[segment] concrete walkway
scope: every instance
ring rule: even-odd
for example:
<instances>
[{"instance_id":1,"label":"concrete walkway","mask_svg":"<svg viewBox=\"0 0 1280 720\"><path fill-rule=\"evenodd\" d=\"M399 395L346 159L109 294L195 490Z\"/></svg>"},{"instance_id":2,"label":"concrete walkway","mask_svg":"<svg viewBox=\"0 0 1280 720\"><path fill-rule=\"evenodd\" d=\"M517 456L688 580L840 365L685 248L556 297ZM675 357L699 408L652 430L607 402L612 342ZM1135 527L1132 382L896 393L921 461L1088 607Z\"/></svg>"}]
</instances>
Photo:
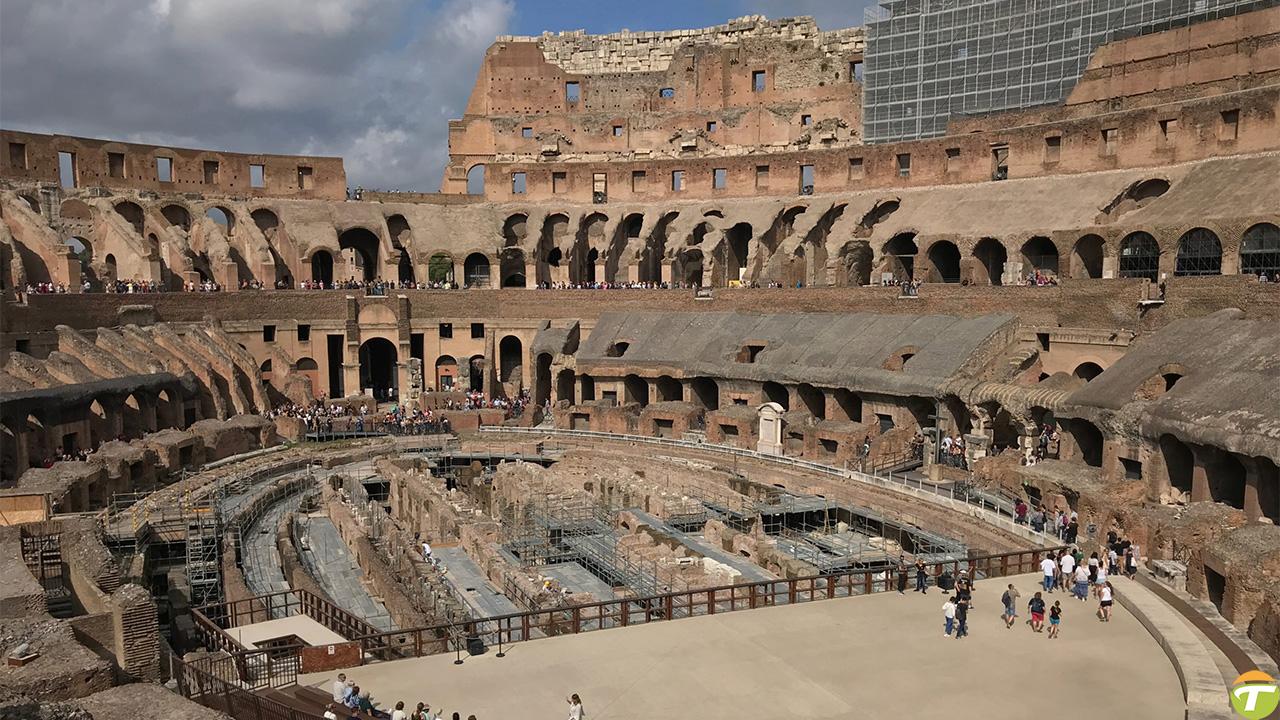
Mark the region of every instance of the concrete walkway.
<instances>
[{"instance_id":1,"label":"concrete walkway","mask_svg":"<svg viewBox=\"0 0 1280 720\"><path fill-rule=\"evenodd\" d=\"M316 580L337 605L384 631L396 629L384 605L371 597L362 582L363 573L351 556L349 549L328 517L321 515L310 515L302 518L308 543L307 549L303 551L303 560L311 569Z\"/></svg>"},{"instance_id":2,"label":"concrete walkway","mask_svg":"<svg viewBox=\"0 0 1280 720\"><path fill-rule=\"evenodd\" d=\"M383 663L345 671L387 708L402 698L411 707L420 700L445 713L476 714L480 719L565 717L567 693L579 692L591 720L673 718L779 720L841 718L1042 720L1114 717L1129 720L1169 720L1183 717L1186 708L1178 677L1159 645L1130 614L1117 606L1113 621L1104 625L1094 618L1097 602L1079 603L1056 593L1048 599L1062 599L1066 611L1061 639L1051 640L1020 623L1009 630L1001 622L999 597L1008 579L979 582L970 619L971 635L962 641L943 637L940 591L902 596L895 593L745 611L532 641L507 647L507 657L498 659L492 651L454 667L452 655ZM1035 586L1036 575L1012 579L1023 593L1022 611ZM299 683L325 686L331 675L300 676Z\"/></svg>"}]
</instances>

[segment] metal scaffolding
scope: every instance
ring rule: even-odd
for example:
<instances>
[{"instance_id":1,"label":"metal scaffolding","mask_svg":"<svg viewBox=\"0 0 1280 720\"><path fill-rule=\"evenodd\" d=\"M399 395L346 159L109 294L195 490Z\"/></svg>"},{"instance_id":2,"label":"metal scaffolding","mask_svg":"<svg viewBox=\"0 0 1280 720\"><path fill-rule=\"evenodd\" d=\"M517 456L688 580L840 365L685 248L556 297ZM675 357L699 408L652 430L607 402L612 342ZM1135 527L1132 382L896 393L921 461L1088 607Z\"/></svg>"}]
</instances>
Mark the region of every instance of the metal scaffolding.
<instances>
[{"instance_id":1,"label":"metal scaffolding","mask_svg":"<svg viewBox=\"0 0 1280 720\"><path fill-rule=\"evenodd\" d=\"M1280 0L883 0L865 12L866 39L863 108L863 135L865 142L886 142L943 135L950 116L995 112L1060 102L1070 93L1096 48L1109 42L1278 5Z\"/></svg>"}]
</instances>

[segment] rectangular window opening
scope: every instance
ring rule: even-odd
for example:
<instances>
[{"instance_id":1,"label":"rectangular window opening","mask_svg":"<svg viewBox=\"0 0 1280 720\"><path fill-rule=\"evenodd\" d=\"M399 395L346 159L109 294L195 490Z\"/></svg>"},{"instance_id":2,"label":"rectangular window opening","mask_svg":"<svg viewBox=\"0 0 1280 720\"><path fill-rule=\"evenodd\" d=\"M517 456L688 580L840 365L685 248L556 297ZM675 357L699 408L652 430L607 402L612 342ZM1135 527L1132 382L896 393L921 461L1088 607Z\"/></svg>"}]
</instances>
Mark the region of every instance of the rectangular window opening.
<instances>
[{"instance_id":1,"label":"rectangular window opening","mask_svg":"<svg viewBox=\"0 0 1280 720\"><path fill-rule=\"evenodd\" d=\"M579 82L573 81L565 82L565 97L567 102L571 104L575 104L579 102L580 98L580 86Z\"/></svg>"},{"instance_id":2,"label":"rectangular window opening","mask_svg":"<svg viewBox=\"0 0 1280 720\"><path fill-rule=\"evenodd\" d=\"M262 337L264 342L271 343L275 342L276 336L276 325L264 325L262 329Z\"/></svg>"},{"instance_id":3,"label":"rectangular window opening","mask_svg":"<svg viewBox=\"0 0 1280 720\"><path fill-rule=\"evenodd\" d=\"M1162 138L1165 144L1171 144L1174 140L1176 136L1178 128L1178 119L1166 119L1159 121L1159 125Z\"/></svg>"},{"instance_id":4,"label":"rectangular window opening","mask_svg":"<svg viewBox=\"0 0 1280 720\"><path fill-rule=\"evenodd\" d=\"M684 171L680 170L676 170L671 172L671 187L672 191L679 192L684 190Z\"/></svg>"},{"instance_id":5,"label":"rectangular window opening","mask_svg":"<svg viewBox=\"0 0 1280 720\"><path fill-rule=\"evenodd\" d=\"M727 169L723 168L715 168L713 171L713 189L725 189L727 185Z\"/></svg>"},{"instance_id":6,"label":"rectangular window opening","mask_svg":"<svg viewBox=\"0 0 1280 720\"><path fill-rule=\"evenodd\" d=\"M261 164L250 164L250 186L254 188L261 188L265 187L265 166Z\"/></svg>"},{"instance_id":7,"label":"rectangular window opening","mask_svg":"<svg viewBox=\"0 0 1280 720\"><path fill-rule=\"evenodd\" d=\"M1221 112L1221 123L1219 137L1220 141L1233 141L1238 138L1239 120L1239 109L1232 109Z\"/></svg>"},{"instance_id":8,"label":"rectangular window opening","mask_svg":"<svg viewBox=\"0 0 1280 720\"><path fill-rule=\"evenodd\" d=\"M314 188L314 182L313 169L308 166L297 166L297 185L300 190L309 190Z\"/></svg>"},{"instance_id":9,"label":"rectangular window opening","mask_svg":"<svg viewBox=\"0 0 1280 720\"><path fill-rule=\"evenodd\" d=\"M767 79L766 71L762 70L757 70L752 72L752 92L765 92Z\"/></svg>"},{"instance_id":10,"label":"rectangular window opening","mask_svg":"<svg viewBox=\"0 0 1280 720\"><path fill-rule=\"evenodd\" d=\"M532 127L521 127L521 136L524 138L533 138L533 131Z\"/></svg>"},{"instance_id":11,"label":"rectangular window opening","mask_svg":"<svg viewBox=\"0 0 1280 720\"><path fill-rule=\"evenodd\" d=\"M960 167L960 161L961 152L959 148L949 148L945 150L946 156L946 163L945 172L952 173L959 171Z\"/></svg>"},{"instance_id":12,"label":"rectangular window opening","mask_svg":"<svg viewBox=\"0 0 1280 720\"><path fill-rule=\"evenodd\" d=\"M213 185L218 183L219 175L219 161L207 160L203 162L203 183L207 185Z\"/></svg>"},{"instance_id":13,"label":"rectangular window opening","mask_svg":"<svg viewBox=\"0 0 1280 720\"><path fill-rule=\"evenodd\" d=\"M565 192L567 188L567 173L556 171L552 173L552 190L553 194L559 194Z\"/></svg>"},{"instance_id":14,"label":"rectangular window opening","mask_svg":"<svg viewBox=\"0 0 1280 720\"><path fill-rule=\"evenodd\" d=\"M1045 137L1045 163L1054 163L1059 162L1061 150L1061 136Z\"/></svg>"},{"instance_id":15,"label":"rectangular window opening","mask_svg":"<svg viewBox=\"0 0 1280 720\"><path fill-rule=\"evenodd\" d=\"M1142 462L1128 458L1119 458L1124 471L1124 477L1128 480L1140 480L1142 477Z\"/></svg>"},{"instance_id":16,"label":"rectangular window opening","mask_svg":"<svg viewBox=\"0 0 1280 720\"><path fill-rule=\"evenodd\" d=\"M452 339L453 335L452 323L439 323L438 328L438 334L440 339Z\"/></svg>"},{"instance_id":17,"label":"rectangular window opening","mask_svg":"<svg viewBox=\"0 0 1280 720\"><path fill-rule=\"evenodd\" d=\"M755 187L758 189L765 189L768 187L770 170L768 165L756 165L755 180Z\"/></svg>"},{"instance_id":18,"label":"rectangular window opening","mask_svg":"<svg viewBox=\"0 0 1280 720\"><path fill-rule=\"evenodd\" d=\"M646 171L640 170L633 170L631 176L632 192L639 192L643 190L647 184L647 175Z\"/></svg>"},{"instance_id":19,"label":"rectangular window opening","mask_svg":"<svg viewBox=\"0 0 1280 720\"><path fill-rule=\"evenodd\" d=\"M124 179L126 175L125 162L125 156L123 153L111 152L107 152L108 166L108 177L119 179Z\"/></svg>"},{"instance_id":20,"label":"rectangular window opening","mask_svg":"<svg viewBox=\"0 0 1280 720\"><path fill-rule=\"evenodd\" d=\"M815 179L814 166L810 164L800 165L800 194L805 195L809 195L813 194L815 187Z\"/></svg>"},{"instance_id":21,"label":"rectangular window opening","mask_svg":"<svg viewBox=\"0 0 1280 720\"><path fill-rule=\"evenodd\" d=\"M665 87L659 89L659 97L665 99L669 99L674 98L675 92L674 88L669 87Z\"/></svg>"},{"instance_id":22,"label":"rectangular window opening","mask_svg":"<svg viewBox=\"0 0 1280 720\"><path fill-rule=\"evenodd\" d=\"M623 126L619 125L612 125L612 133L614 137L621 137L623 134Z\"/></svg>"},{"instance_id":23,"label":"rectangular window opening","mask_svg":"<svg viewBox=\"0 0 1280 720\"><path fill-rule=\"evenodd\" d=\"M1039 347L1042 352L1048 352L1050 349L1050 333L1036 333L1036 336Z\"/></svg>"},{"instance_id":24,"label":"rectangular window opening","mask_svg":"<svg viewBox=\"0 0 1280 720\"><path fill-rule=\"evenodd\" d=\"M483 339L485 336L485 327L484 323L470 323L470 335L472 339Z\"/></svg>"},{"instance_id":25,"label":"rectangular window opening","mask_svg":"<svg viewBox=\"0 0 1280 720\"><path fill-rule=\"evenodd\" d=\"M75 153L63 151L58 151L59 173L59 180L61 188L74 188L78 186L78 171L76 157Z\"/></svg>"},{"instance_id":26,"label":"rectangular window opening","mask_svg":"<svg viewBox=\"0 0 1280 720\"><path fill-rule=\"evenodd\" d=\"M812 125L812 116L809 114L801 114L801 125L806 127Z\"/></svg>"},{"instance_id":27,"label":"rectangular window opening","mask_svg":"<svg viewBox=\"0 0 1280 720\"><path fill-rule=\"evenodd\" d=\"M1102 130L1102 154L1105 156L1115 156L1118 143L1119 132L1117 128L1106 128Z\"/></svg>"},{"instance_id":28,"label":"rectangular window opening","mask_svg":"<svg viewBox=\"0 0 1280 720\"><path fill-rule=\"evenodd\" d=\"M308 324L299 324L297 327L297 340L300 342L309 342L310 338L311 326Z\"/></svg>"},{"instance_id":29,"label":"rectangular window opening","mask_svg":"<svg viewBox=\"0 0 1280 720\"><path fill-rule=\"evenodd\" d=\"M607 201L607 173L593 173L592 180L592 191L593 203L599 204Z\"/></svg>"},{"instance_id":30,"label":"rectangular window opening","mask_svg":"<svg viewBox=\"0 0 1280 720\"><path fill-rule=\"evenodd\" d=\"M512 172L512 194L524 194L526 191L526 172Z\"/></svg>"},{"instance_id":31,"label":"rectangular window opening","mask_svg":"<svg viewBox=\"0 0 1280 720\"><path fill-rule=\"evenodd\" d=\"M8 144L9 156L9 163L12 168L24 170L28 169L26 147L25 143L11 142Z\"/></svg>"},{"instance_id":32,"label":"rectangular window opening","mask_svg":"<svg viewBox=\"0 0 1280 720\"><path fill-rule=\"evenodd\" d=\"M166 157L156 157L157 175L157 181L167 183L173 181L172 158Z\"/></svg>"},{"instance_id":33,"label":"rectangular window opening","mask_svg":"<svg viewBox=\"0 0 1280 720\"><path fill-rule=\"evenodd\" d=\"M898 177L909 177L911 170L911 155L906 153L897 154L896 158Z\"/></svg>"},{"instance_id":34,"label":"rectangular window opening","mask_svg":"<svg viewBox=\"0 0 1280 720\"><path fill-rule=\"evenodd\" d=\"M863 61L851 61L849 64L849 78L851 82L855 80L861 82L863 79Z\"/></svg>"},{"instance_id":35,"label":"rectangular window opening","mask_svg":"<svg viewBox=\"0 0 1280 720\"><path fill-rule=\"evenodd\" d=\"M716 131L718 126L716 121L706 121L706 132L711 133Z\"/></svg>"},{"instance_id":36,"label":"rectangular window opening","mask_svg":"<svg viewBox=\"0 0 1280 720\"><path fill-rule=\"evenodd\" d=\"M864 177L864 162L863 158L849 158L849 165L848 176L850 180L856 179L860 179Z\"/></svg>"}]
</instances>

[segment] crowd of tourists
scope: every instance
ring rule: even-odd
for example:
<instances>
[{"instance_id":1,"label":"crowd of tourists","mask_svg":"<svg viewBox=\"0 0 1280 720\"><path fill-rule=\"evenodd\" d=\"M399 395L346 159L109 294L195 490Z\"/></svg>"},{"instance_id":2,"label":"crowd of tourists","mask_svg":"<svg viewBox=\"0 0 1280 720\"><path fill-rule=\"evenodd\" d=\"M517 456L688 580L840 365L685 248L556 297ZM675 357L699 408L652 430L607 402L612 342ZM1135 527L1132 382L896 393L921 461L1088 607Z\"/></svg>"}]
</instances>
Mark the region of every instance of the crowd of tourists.
<instances>
[{"instance_id":1,"label":"crowd of tourists","mask_svg":"<svg viewBox=\"0 0 1280 720\"><path fill-rule=\"evenodd\" d=\"M466 392L462 400L456 400L451 397L446 399L444 406L446 410L465 410L500 409L504 411L505 418L509 419L523 415L524 411L531 403L531 398L529 390L525 389L520 391L515 398L508 398L502 397L486 398L483 393L475 391Z\"/></svg>"},{"instance_id":2,"label":"crowd of tourists","mask_svg":"<svg viewBox=\"0 0 1280 720\"><path fill-rule=\"evenodd\" d=\"M962 436L958 433L952 435L944 435L941 441L939 462L947 466L963 469L967 468L966 444Z\"/></svg>"},{"instance_id":3,"label":"crowd of tourists","mask_svg":"<svg viewBox=\"0 0 1280 720\"><path fill-rule=\"evenodd\" d=\"M635 282L589 282L585 283L551 282L537 284L535 289L550 290L657 290L680 289L697 289L701 286L693 283L671 282L633 281Z\"/></svg>"},{"instance_id":4,"label":"crowd of tourists","mask_svg":"<svg viewBox=\"0 0 1280 720\"><path fill-rule=\"evenodd\" d=\"M370 296L385 296L388 291L401 290L450 290L463 289L463 285L450 281L441 281L421 282L409 280L390 281L379 278L371 280L358 280L353 277L344 280L326 282L318 280L303 280L298 285L298 289L307 290L330 290L363 291Z\"/></svg>"},{"instance_id":5,"label":"crowd of tourists","mask_svg":"<svg viewBox=\"0 0 1280 720\"><path fill-rule=\"evenodd\" d=\"M360 713L377 718L386 718L390 720L440 720L447 717L451 720L462 720L462 713L455 711L446 716L444 710L438 709L433 710L427 702L417 702L414 710L408 710L405 701L397 701L390 711L378 707L368 691L361 688L343 673L339 673L332 685L332 702L327 704L324 716L325 720L342 720L358 718ZM584 706L578 694L574 693L565 698L568 708L567 720L585 720L586 716ZM476 715L470 713L466 720L477 720Z\"/></svg>"}]
</instances>

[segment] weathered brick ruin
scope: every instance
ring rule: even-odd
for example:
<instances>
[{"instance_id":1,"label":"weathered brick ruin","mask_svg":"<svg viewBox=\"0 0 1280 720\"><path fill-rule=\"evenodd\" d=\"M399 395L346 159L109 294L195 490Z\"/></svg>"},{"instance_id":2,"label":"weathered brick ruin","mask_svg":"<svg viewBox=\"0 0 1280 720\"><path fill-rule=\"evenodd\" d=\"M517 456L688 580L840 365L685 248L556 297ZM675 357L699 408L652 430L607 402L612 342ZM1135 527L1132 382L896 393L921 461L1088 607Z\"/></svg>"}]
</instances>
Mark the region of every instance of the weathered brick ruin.
<instances>
[{"instance_id":1,"label":"weathered brick ruin","mask_svg":"<svg viewBox=\"0 0 1280 720\"><path fill-rule=\"evenodd\" d=\"M1101 48L1064 104L954 120L943 138L873 145L861 143L862 29L819 30L811 19L745 17L702 30L499 37L486 54L463 118L449 122L449 158L439 193L347 193L342 159L226 153L0 130L0 652L29 641L41 656L23 667L0 667L0 708L67 701L101 719L151 697L135 682L167 679L166 660L193 649L201 680L246 684L198 701L234 713L229 697L253 698L247 656L289 652L292 634L243 641L254 624L310 613L347 641L304 642L324 669L475 644L483 617L544 612L552 636L581 621L580 609L695 589L890 568L900 556L952 562L1057 543L1010 521L1014 500L1079 514L1081 543L1096 547L1112 528L1139 546L1146 568L1168 576L1180 603L1204 602L1233 638L1280 658L1280 18L1274 8L1116 41ZM316 551L298 518L335 534L345 586L307 559ZM451 432L423 438L388 420L393 410L448 419ZM389 628L408 631L378 649L348 641ZM381 612L378 623L343 604L352 589ZM58 177L59 154L72 156L72 178Z\"/></svg>"}]
</instances>

